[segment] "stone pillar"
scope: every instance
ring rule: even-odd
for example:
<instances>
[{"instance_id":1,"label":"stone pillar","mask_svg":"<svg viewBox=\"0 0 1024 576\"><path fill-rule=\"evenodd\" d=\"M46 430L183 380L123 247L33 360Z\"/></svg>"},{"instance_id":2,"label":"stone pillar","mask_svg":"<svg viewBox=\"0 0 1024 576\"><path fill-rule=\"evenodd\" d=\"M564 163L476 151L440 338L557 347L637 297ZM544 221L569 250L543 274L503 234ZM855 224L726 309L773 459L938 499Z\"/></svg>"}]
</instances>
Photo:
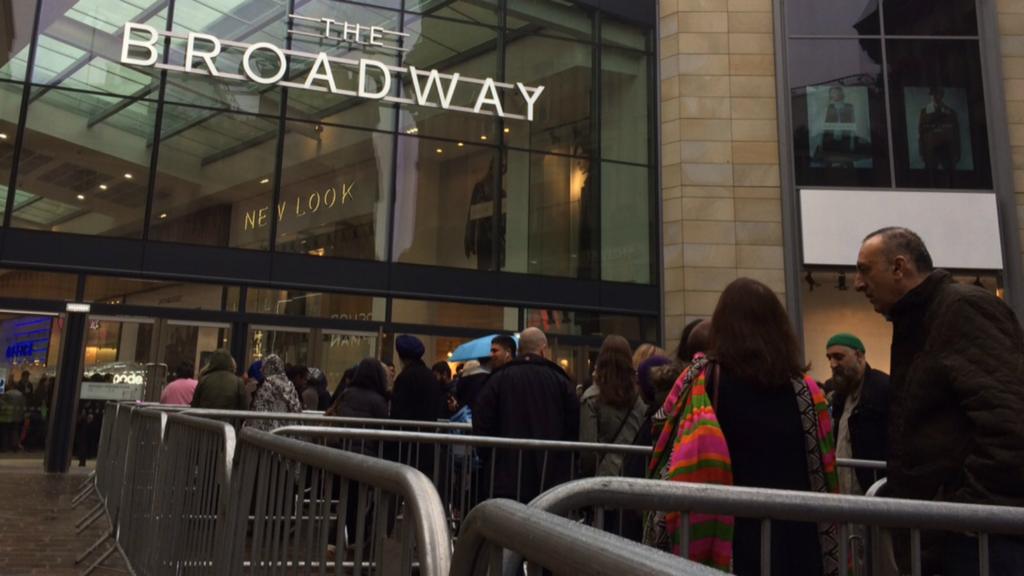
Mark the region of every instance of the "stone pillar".
<instances>
[{"instance_id":1,"label":"stone pillar","mask_svg":"<svg viewBox=\"0 0 1024 576\"><path fill-rule=\"evenodd\" d=\"M663 253L663 287L665 298L665 346L676 347L681 329L690 320L711 315L721 290L738 275L763 281L784 298L785 289L780 190L772 0L660 0L660 39Z\"/></svg>"},{"instance_id":2,"label":"stone pillar","mask_svg":"<svg viewBox=\"0 0 1024 576\"><path fill-rule=\"evenodd\" d=\"M1014 186L1016 194L1018 223L1022 228L1019 232L1024 246L1024 0L999 0L996 4L998 29L1000 34L1000 46L1002 58L1003 84L1006 104L1014 177Z\"/></svg>"}]
</instances>

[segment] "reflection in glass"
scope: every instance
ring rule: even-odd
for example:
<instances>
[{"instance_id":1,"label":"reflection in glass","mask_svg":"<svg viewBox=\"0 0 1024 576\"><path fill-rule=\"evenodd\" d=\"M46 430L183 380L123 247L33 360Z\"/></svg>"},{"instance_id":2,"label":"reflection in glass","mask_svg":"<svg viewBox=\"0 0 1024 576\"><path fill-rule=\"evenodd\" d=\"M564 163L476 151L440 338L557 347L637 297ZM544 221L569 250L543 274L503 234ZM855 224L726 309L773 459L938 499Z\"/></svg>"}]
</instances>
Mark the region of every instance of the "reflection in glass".
<instances>
[{"instance_id":1,"label":"reflection in glass","mask_svg":"<svg viewBox=\"0 0 1024 576\"><path fill-rule=\"evenodd\" d=\"M351 332L347 331L325 331L321 338L321 345L320 368L326 377L328 390L333 393L340 382L345 372L355 366L364 358L378 356L378 333Z\"/></svg>"},{"instance_id":2,"label":"reflection in glass","mask_svg":"<svg viewBox=\"0 0 1024 576\"><path fill-rule=\"evenodd\" d=\"M509 131L505 140L508 145L527 149L589 157L592 149L592 49L590 45L536 36L528 36L511 41L507 48L506 61L506 76L530 86L546 86L534 108L534 122L507 119L506 124ZM523 98L512 98L505 112L524 115L528 112Z\"/></svg>"},{"instance_id":3,"label":"reflection in glass","mask_svg":"<svg viewBox=\"0 0 1024 576\"><path fill-rule=\"evenodd\" d=\"M648 136L649 119L648 92L649 75L648 56L643 53L628 50L604 47L602 51L601 72L601 153L604 158L645 164L649 163Z\"/></svg>"},{"instance_id":4,"label":"reflection in glass","mask_svg":"<svg viewBox=\"0 0 1024 576\"><path fill-rule=\"evenodd\" d=\"M6 209L6 201L10 177L11 165L17 139L17 129L23 92L23 88L20 84L6 83L0 83L0 204L0 221Z\"/></svg>"},{"instance_id":5,"label":"reflection in glass","mask_svg":"<svg viewBox=\"0 0 1024 576\"><path fill-rule=\"evenodd\" d=\"M498 25L498 0L405 0L405 11L427 14L452 20L457 20L486 25Z\"/></svg>"},{"instance_id":6,"label":"reflection in glass","mask_svg":"<svg viewBox=\"0 0 1024 576\"><path fill-rule=\"evenodd\" d=\"M20 299L59 300L74 300L77 283L77 275L68 273L46 272L30 270L22 270L0 269L0 297Z\"/></svg>"},{"instance_id":7,"label":"reflection in glass","mask_svg":"<svg viewBox=\"0 0 1024 576\"><path fill-rule=\"evenodd\" d=\"M383 322L385 318L385 299L368 296L296 290L248 288L246 300L246 309L247 313L301 316L356 321L370 321Z\"/></svg>"},{"instance_id":8,"label":"reflection in glass","mask_svg":"<svg viewBox=\"0 0 1024 576\"><path fill-rule=\"evenodd\" d=\"M978 34L975 0L944 0L937 2L930 0L884 0L884 11L885 31L887 35L955 36L973 36Z\"/></svg>"},{"instance_id":9,"label":"reflection in glass","mask_svg":"<svg viewBox=\"0 0 1024 576\"><path fill-rule=\"evenodd\" d=\"M506 260L503 270L545 275L596 279L600 253L597 245L600 220L597 191L593 189L594 184L588 159L510 151L504 176L504 185L508 192L507 211Z\"/></svg>"},{"instance_id":10,"label":"reflection in glass","mask_svg":"<svg viewBox=\"0 0 1024 576\"><path fill-rule=\"evenodd\" d=\"M601 24L601 43L610 46L645 51L650 51L650 35L648 30L637 26L620 22L609 17L603 17Z\"/></svg>"},{"instance_id":11,"label":"reflection in glass","mask_svg":"<svg viewBox=\"0 0 1024 576\"><path fill-rule=\"evenodd\" d=\"M276 211L272 209L273 174L279 122L268 118L187 108L168 104L164 109L164 119L149 234L150 240L268 250L270 223Z\"/></svg>"},{"instance_id":12,"label":"reflection in glass","mask_svg":"<svg viewBox=\"0 0 1024 576\"><path fill-rule=\"evenodd\" d=\"M108 304L201 310L237 310L238 291L222 285L153 280L90 275L86 279L86 283L83 301Z\"/></svg>"},{"instance_id":13,"label":"reflection in glass","mask_svg":"<svg viewBox=\"0 0 1024 576\"><path fill-rule=\"evenodd\" d=\"M110 93L114 94L155 97L159 81L159 71L151 67L131 67L120 64L121 42L124 23L131 22L146 24L158 30L165 30L167 2L159 0L81 0L75 3L64 0L42 0L39 27L40 32L32 78L34 83ZM163 58L163 43L156 43L158 58ZM147 55L140 52L139 57Z\"/></svg>"},{"instance_id":14,"label":"reflection in glass","mask_svg":"<svg viewBox=\"0 0 1024 576\"><path fill-rule=\"evenodd\" d=\"M108 119L98 120L90 116L95 105L123 105L120 98L90 95L51 89L30 104L18 173L17 189L11 223L15 227L94 235L133 237L141 236L146 202L151 145L155 122L156 103L138 100Z\"/></svg>"},{"instance_id":15,"label":"reflection in glass","mask_svg":"<svg viewBox=\"0 0 1024 576\"><path fill-rule=\"evenodd\" d=\"M879 19L879 0L791 0L786 3L787 29L790 34L799 35L856 35L863 36L880 34ZM887 3L894 0L886 0Z\"/></svg>"},{"instance_id":16,"label":"reflection in glass","mask_svg":"<svg viewBox=\"0 0 1024 576\"><path fill-rule=\"evenodd\" d=\"M393 148L393 136L383 133L291 122L286 133L284 151L284 171L278 207L277 250L323 256L385 260L387 249L388 206L391 188Z\"/></svg>"},{"instance_id":17,"label":"reflection in glass","mask_svg":"<svg viewBox=\"0 0 1024 576\"><path fill-rule=\"evenodd\" d=\"M792 40L789 45L795 160L798 185L838 185L889 186L890 181L885 121L885 109L881 71L881 46L878 40Z\"/></svg>"},{"instance_id":18,"label":"reflection in glass","mask_svg":"<svg viewBox=\"0 0 1024 576\"><path fill-rule=\"evenodd\" d=\"M0 19L4 21L4 42L0 43L0 80L13 80L18 81L26 79L27 61L37 3L37 0L21 0L13 1L9 0L0 5L0 10L3 14Z\"/></svg>"},{"instance_id":19,"label":"reflection in glass","mask_svg":"<svg viewBox=\"0 0 1024 576\"><path fill-rule=\"evenodd\" d=\"M393 244L394 261L483 270L496 269L496 254L502 254L500 244L503 238L501 226L494 226L494 204L498 159L495 150L484 147L403 136L398 139L397 162L397 194L394 219Z\"/></svg>"},{"instance_id":20,"label":"reflection in glass","mask_svg":"<svg viewBox=\"0 0 1024 576\"><path fill-rule=\"evenodd\" d=\"M602 166L601 221L601 280L647 284L651 282L651 233L649 168L605 162Z\"/></svg>"},{"instance_id":21,"label":"reflection in glass","mask_svg":"<svg viewBox=\"0 0 1024 576\"><path fill-rule=\"evenodd\" d=\"M889 86L894 138L897 186L937 188L991 188L984 96L980 68L980 57L977 41L891 40L887 45L890 74Z\"/></svg>"},{"instance_id":22,"label":"reflection in glass","mask_svg":"<svg viewBox=\"0 0 1024 576\"><path fill-rule=\"evenodd\" d=\"M308 329L255 326L250 328L248 342L247 366L257 360L261 360L272 353L279 356L285 364L300 365L308 365L310 357L311 335Z\"/></svg>"},{"instance_id":23,"label":"reflection in glass","mask_svg":"<svg viewBox=\"0 0 1024 576\"><path fill-rule=\"evenodd\" d=\"M525 309L525 325L537 327L550 334L561 335L594 336L602 338L608 334L618 334L634 342L655 342L657 338L658 317L617 315L597 312L547 309Z\"/></svg>"},{"instance_id":24,"label":"reflection in glass","mask_svg":"<svg viewBox=\"0 0 1024 576\"><path fill-rule=\"evenodd\" d=\"M403 57L403 66L414 66L420 70L436 69L445 74L457 73L464 77L479 79L498 77L496 50L497 34L493 28L410 14L406 19L405 33L410 34L404 44L411 49ZM473 142L482 141L495 142L495 117L458 111L445 111L439 107L441 93L436 89L427 92L428 79L427 75L419 75L419 85L432 107L408 105L401 109L399 129L404 133L448 138ZM455 85L450 105L473 108L481 91L481 84L470 82L463 78ZM402 91L403 97L416 100L417 96L410 74L404 74ZM447 90L453 79L442 78L442 90ZM490 110L491 106L485 106L482 110Z\"/></svg>"},{"instance_id":25,"label":"reflection in glass","mask_svg":"<svg viewBox=\"0 0 1024 576\"><path fill-rule=\"evenodd\" d=\"M567 2L555 2L544 0L518 0L507 4L507 29L512 32L536 34L569 38L591 42L594 38L592 17L588 11L581 6Z\"/></svg>"},{"instance_id":26,"label":"reflection in glass","mask_svg":"<svg viewBox=\"0 0 1024 576\"><path fill-rule=\"evenodd\" d=\"M509 307L406 299L392 299L392 322L404 324L416 324L432 326L444 326L499 331L514 331L518 329L518 309Z\"/></svg>"},{"instance_id":27,"label":"reflection in glass","mask_svg":"<svg viewBox=\"0 0 1024 576\"><path fill-rule=\"evenodd\" d=\"M0 359L0 404L9 418L4 427L14 427L14 434L8 434L9 428L0 438L0 452L15 452L20 447L20 458L42 457L47 437L48 424L51 417L50 411L57 388L56 376L60 362L61 340L63 329L63 321L57 317L19 313L0 313L0 349L6 352Z\"/></svg>"}]
</instances>

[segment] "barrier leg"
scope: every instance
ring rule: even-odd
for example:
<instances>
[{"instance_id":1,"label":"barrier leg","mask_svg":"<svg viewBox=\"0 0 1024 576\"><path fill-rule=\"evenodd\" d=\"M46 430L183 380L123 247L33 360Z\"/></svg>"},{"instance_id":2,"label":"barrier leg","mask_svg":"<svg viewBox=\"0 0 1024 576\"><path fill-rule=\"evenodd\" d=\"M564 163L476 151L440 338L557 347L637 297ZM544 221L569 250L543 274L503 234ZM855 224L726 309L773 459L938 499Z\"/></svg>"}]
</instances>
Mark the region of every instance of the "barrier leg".
<instances>
[{"instance_id":1,"label":"barrier leg","mask_svg":"<svg viewBox=\"0 0 1024 576\"><path fill-rule=\"evenodd\" d=\"M81 503L85 502L90 495L94 492L94 486L88 485L76 495L72 501L71 509L73 510L77 508Z\"/></svg>"},{"instance_id":2,"label":"barrier leg","mask_svg":"<svg viewBox=\"0 0 1024 576\"><path fill-rule=\"evenodd\" d=\"M95 513L91 517L85 518L80 522L81 525L77 526L76 535L81 534L91 526L97 520L104 516L105 512L102 507L102 501L95 509L94 507ZM84 524L81 524L84 520Z\"/></svg>"},{"instance_id":3,"label":"barrier leg","mask_svg":"<svg viewBox=\"0 0 1024 576\"><path fill-rule=\"evenodd\" d=\"M103 509L103 502L98 503L88 512L80 519L76 523L76 528L80 527L84 524L92 519L95 514Z\"/></svg>"},{"instance_id":4,"label":"barrier leg","mask_svg":"<svg viewBox=\"0 0 1024 576\"><path fill-rule=\"evenodd\" d=\"M80 576L87 576L97 569L99 567L110 557L117 548L117 546L112 544L94 563L87 567L84 571L80 573Z\"/></svg>"},{"instance_id":5,"label":"barrier leg","mask_svg":"<svg viewBox=\"0 0 1024 576\"><path fill-rule=\"evenodd\" d=\"M113 536L113 529L106 532L94 543L86 550L75 559L75 565L82 563L87 558L107 540ZM109 552L107 552L104 557L109 556Z\"/></svg>"}]
</instances>

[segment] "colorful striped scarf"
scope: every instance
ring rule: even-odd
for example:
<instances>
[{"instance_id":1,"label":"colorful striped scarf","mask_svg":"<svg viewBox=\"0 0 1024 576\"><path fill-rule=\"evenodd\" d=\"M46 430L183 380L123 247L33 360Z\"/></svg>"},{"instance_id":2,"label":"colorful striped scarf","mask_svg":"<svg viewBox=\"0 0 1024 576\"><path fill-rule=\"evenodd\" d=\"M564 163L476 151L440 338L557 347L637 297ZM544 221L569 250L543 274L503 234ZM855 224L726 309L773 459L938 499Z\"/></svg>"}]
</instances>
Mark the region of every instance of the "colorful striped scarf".
<instances>
[{"instance_id":1,"label":"colorful striped scarf","mask_svg":"<svg viewBox=\"0 0 1024 576\"><path fill-rule=\"evenodd\" d=\"M654 448L648 474L650 478L674 481L732 485L731 461L728 448L706 389L707 375L713 368L705 357L699 357L678 379L657 416L665 420ZM828 407L824 394L813 380L807 377L793 382L805 434L809 476L813 491L838 493L838 480ZM724 571L731 570L734 520L730 515L689 514L690 534L688 558ZM645 527L645 542L679 555L681 551L681 512L658 512L648 516ZM834 524L821 524L818 529L826 576L838 576L838 545Z\"/></svg>"}]
</instances>

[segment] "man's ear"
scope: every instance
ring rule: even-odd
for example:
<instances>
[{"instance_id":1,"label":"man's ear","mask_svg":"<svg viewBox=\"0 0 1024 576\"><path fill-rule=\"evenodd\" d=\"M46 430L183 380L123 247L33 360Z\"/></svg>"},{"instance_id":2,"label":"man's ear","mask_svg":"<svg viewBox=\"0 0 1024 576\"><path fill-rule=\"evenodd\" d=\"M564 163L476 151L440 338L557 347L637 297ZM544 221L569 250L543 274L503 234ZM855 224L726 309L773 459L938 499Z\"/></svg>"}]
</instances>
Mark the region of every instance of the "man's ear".
<instances>
[{"instance_id":1,"label":"man's ear","mask_svg":"<svg viewBox=\"0 0 1024 576\"><path fill-rule=\"evenodd\" d=\"M904 277L908 271L908 261L906 257L902 255L898 255L893 258L891 264L894 274L899 278Z\"/></svg>"}]
</instances>

